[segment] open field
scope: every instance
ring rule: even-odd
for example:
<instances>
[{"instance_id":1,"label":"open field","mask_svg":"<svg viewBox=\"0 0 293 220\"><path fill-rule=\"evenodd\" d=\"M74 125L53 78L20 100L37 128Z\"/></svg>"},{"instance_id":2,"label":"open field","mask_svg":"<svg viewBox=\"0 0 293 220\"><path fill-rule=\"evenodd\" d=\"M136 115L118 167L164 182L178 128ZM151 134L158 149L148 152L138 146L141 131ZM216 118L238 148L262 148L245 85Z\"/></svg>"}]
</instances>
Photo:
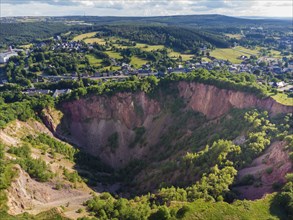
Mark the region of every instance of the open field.
<instances>
[{"instance_id":1,"label":"open field","mask_svg":"<svg viewBox=\"0 0 293 220\"><path fill-rule=\"evenodd\" d=\"M32 47L34 45L32 44L28 44L20 46L20 48L24 49L28 49Z\"/></svg>"},{"instance_id":2,"label":"open field","mask_svg":"<svg viewBox=\"0 0 293 220\"><path fill-rule=\"evenodd\" d=\"M130 48L128 46L124 46L120 44L113 43L112 45L116 47L116 48L123 49Z\"/></svg>"},{"instance_id":3,"label":"open field","mask_svg":"<svg viewBox=\"0 0 293 220\"><path fill-rule=\"evenodd\" d=\"M97 43L103 45L105 45L107 41L117 48L125 49L126 48L138 48L144 51L155 51L160 49L164 49L166 47L163 45L150 45L142 43L138 43L134 46L125 46L115 41L124 41L129 42L129 40L127 39L116 37L99 38L95 37L96 32L91 32L79 35L74 38L75 41L82 40L86 43ZM211 56L217 59L228 60L235 64L239 64L243 61L239 57L243 55L248 57L252 55L258 56L260 53L261 47L257 47L254 49L249 49L244 47L238 46L239 47L220 49L222 48L218 48L210 52ZM184 54L176 52L169 48L167 48L168 52L168 56L173 59L178 59L180 55L183 61L187 61L192 59L193 55L191 54ZM131 63L133 65L137 67L141 66L147 62L147 60L144 60L137 57L133 57ZM112 58L117 59L121 59L122 57L120 54L111 50L105 52ZM271 52L269 56L276 58L281 58L281 52L274 50L270 50ZM238 38L243 36L240 35L233 35L229 34L226 36ZM211 60L207 58L203 58L203 61L210 62ZM94 61L95 65L99 65L97 61Z\"/></svg>"},{"instance_id":4,"label":"open field","mask_svg":"<svg viewBox=\"0 0 293 220\"><path fill-rule=\"evenodd\" d=\"M111 58L117 59L121 59L123 57L117 52L111 51L107 51L104 53L108 54Z\"/></svg>"},{"instance_id":5,"label":"open field","mask_svg":"<svg viewBox=\"0 0 293 220\"><path fill-rule=\"evenodd\" d=\"M244 37L240 34L226 34L224 35L230 38L233 38L238 39L238 40L243 38Z\"/></svg>"},{"instance_id":6,"label":"open field","mask_svg":"<svg viewBox=\"0 0 293 220\"><path fill-rule=\"evenodd\" d=\"M168 54L170 58L174 58L175 59L179 58L179 56L181 56L183 61L187 61L192 59L193 55L191 54L184 54L177 52L172 51L174 50L170 50L170 52Z\"/></svg>"},{"instance_id":7,"label":"open field","mask_svg":"<svg viewBox=\"0 0 293 220\"><path fill-rule=\"evenodd\" d=\"M121 67L115 66L108 66L101 69L103 70L116 71L121 70Z\"/></svg>"},{"instance_id":8,"label":"open field","mask_svg":"<svg viewBox=\"0 0 293 220\"><path fill-rule=\"evenodd\" d=\"M88 33L76 36L74 39L75 41L80 40L84 40L85 43L97 43L103 45L105 45L106 41L109 41L114 46L117 48L125 49L126 48L138 48L142 50L143 51L149 51L147 52L163 49L166 47L163 45L150 45L142 43L138 43L137 42L135 46L125 46L121 44L116 42L117 40L124 41L129 41L128 39L118 38L120 37L100 38L96 38L92 37L95 36L96 32L90 32L92 33ZM175 59L179 58L179 56L181 56L183 61L187 61L192 59L193 55L191 54L184 54L177 52L173 51L172 49L168 49L168 53L169 57ZM140 67L148 61L144 60L137 57L133 57L131 63L133 65L137 67ZM105 52L112 58L119 59L123 57L118 53L110 50L109 50Z\"/></svg>"},{"instance_id":9,"label":"open field","mask_svg":"<svg viewBox=\"0 0 293 220\"><path fill-rule=\"evenodd\" d=\"M211 60L209 58L205 57L203 57L202 60L204 62L211 62Z\"/></svg>"},{"instance_id":10,"label":"open field","mask_svg":"<svg viewBox=\"0 0 293 220\"><path fill-rule=\"evenodd\" d=\"M98 59L93 55L87 55L85 56L89 59L89 63L94 66L100 66L102 62L102 59Z\"/></svg>"},{"instance_id":11,"label":"open field","mask_svg":"<svg viewBox=\"0 0 293 220\"><path fill-rule=\"evenodd\" d=\"M73 38L73 41L78 41L83 40L87 38L91 38L95 36L97 32L89 32L91 33L87 33L79 35Z\"/></svg>"},{"instance_id":12,"label":"open field","mask_svg":"<svg viewBox=\"0 0 293 220\"><path fill-rule=\"evenodd\" d=\"M137 43L135 47L139 48L144 51L155 51L160 49L164 49L165 48L164 45L151 45L139 43Z\"/></svg>"},{"instance_id":13,"label":"open field","mask_svg":"<svg viewBox=\"0 0 293 220\"><path fill-rule=\"evenodd\" d=\"M88 44L90 44L97 43L101 45L105 45L106 43L106 41L104 39L100 38L86 38L88 39L84 39L84 42Z\"/></svg>"},{"instance_id":14,"label":"open field","mask_svg":"<svg viewBox=\"0 0 293 220\"><path fill-rule=\"evenodd\" d=\"M264 198L259 200L251 201L244 200L242 201L237 201L231 204L224 202L205 202L201 200L196 201L189 206L191 210L184 219L188 220L199 219L229 219L233 220L248 219L272 219L270 220L279 219L286 219L286 214L281 211L277 206L272 205L272 202L274 194L268 195Z\"/></svg>"},{"instance_id":15,"label":"open field","mask_svg":"<svg viewBox=\"0 0 293 220\"><path fill-rule=\"evenodd\" d=\"M292 106L293 106L293 98L291 97L289 97L285 94L283 93L279 93L271 97L274 99L278 102L285 105Z\"/></svg>"},{"instance_id":16,"label":"open field","mask_svg":"<svg viewBox=\"0 0 293 220\"><path fill-rule=\"evenodd\" d=\"M140 58L136 56L132 56L130 64L134 66L135 68L139 68L141 67L149 61Z\"/></svg>"},{"instance_id":17,"label":"open field","mask_svg":"<svg viewBox=\"0 0 293 220\"><path fill-rule=\"evenodd\" d=\"M238 58L243 55L245 56L256 55L258 54L258 50L253 50L242 47L237 47L233 48L221 49L218 48L212 51L211 52L211 56L216 58L219 59L228 60L233 63L238 64L239 64L243 61L242 60Z\"/></svg>"},{"instance_id":18,"label":"open field","mask_svg":"<svg viewBox=\"0 0 293 220\"><path fill-rule=\"evenodd\" d=\"M276 50L270 50L270 55L275 58L282 58L281 52Z\"/></svg>"}]
</instances>

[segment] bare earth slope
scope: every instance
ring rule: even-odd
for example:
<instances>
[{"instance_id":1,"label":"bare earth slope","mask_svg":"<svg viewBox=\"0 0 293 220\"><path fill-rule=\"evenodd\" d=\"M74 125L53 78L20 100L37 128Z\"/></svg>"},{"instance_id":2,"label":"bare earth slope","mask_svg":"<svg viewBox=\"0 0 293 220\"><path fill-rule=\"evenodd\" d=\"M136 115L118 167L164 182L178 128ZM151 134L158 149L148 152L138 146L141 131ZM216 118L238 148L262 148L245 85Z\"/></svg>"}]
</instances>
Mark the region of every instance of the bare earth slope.
<instances>
[{"instance_id":1,"label":"bare earth slope","mask_svg":"<svg viewBox=\"0 0 293 220\"><path fill-rule=\"evenodd\" d=\"M61 174L63 166L71 172L74 170L74 163L64 158L64 156L58 154L55 159L46 154L42 154L40 149L32 148L32 158L40 158L46 162L50 166L51 170L58 175L48 182L38 182L30 177L19 165L15 165L14 170L17 174L17 177L13 180L11 185L7 191L9 214L14 215L26 212L33 214L37 214L55 207L65 206L64 215L66 216L75 219L84 215L86 213L80 214L75 212L80 208L84 208L81 204L93 196L89 193L94 192L83 183L80 183L76 189L72 188L68 182L62 180ZM45 125L35 120L32 119L26 122L22 122L17 120L12 122L4 129L0 130L0 142L4 143L7 146L18 146L22 144L22 139L28 135L35 135L39 133L44 133L53 137L53 134L49 131ZM64 181L64 187L56 191L56 184L61 181ZM12 155L9 154L5 155L11 159L16 158Z\"/></svg>"},{"instance_id":2,"label":"bare earth slope","mask_svg":"<svg viewBox=\"0 0 293 220\"><path fill-rule=\"evenodd\" d=\"M289 157L289 153L285 150L286 142L275 141L277 142L272 143L268 149L259 157L255 159L249 167L243 169L238 172L238 180L249 174L254 176L259 182L258 184L254 184L249 186L244 186L234 188L241 192L244 198L253 200L262 198L266 194L274 192L273 185L277 183L281 183L281 184L286 182L285 177L286 174L292 172L292 163Z\"/></svg>"},{"instance_id":3,"label":"bare earth slope","mask_svg":"<svg viewBox=\"0 0 293 220\"><path fill-rule=\"evenodd\" d=\"M211 119L216 118L228 112L232 108L238 108L242 109L247 108L259 108L265 110L274 115L280 113L288 113L293 112L293 106L287 106L277 103L274 99L270 98L262 99L257 98L255 95L247 93L232 90L220 89L214 86L197 83L193 83L179 82L178 87L181 96L188 102L188 106L194 110L200 112L204 114Z\"/></svg>"}]
</instances>

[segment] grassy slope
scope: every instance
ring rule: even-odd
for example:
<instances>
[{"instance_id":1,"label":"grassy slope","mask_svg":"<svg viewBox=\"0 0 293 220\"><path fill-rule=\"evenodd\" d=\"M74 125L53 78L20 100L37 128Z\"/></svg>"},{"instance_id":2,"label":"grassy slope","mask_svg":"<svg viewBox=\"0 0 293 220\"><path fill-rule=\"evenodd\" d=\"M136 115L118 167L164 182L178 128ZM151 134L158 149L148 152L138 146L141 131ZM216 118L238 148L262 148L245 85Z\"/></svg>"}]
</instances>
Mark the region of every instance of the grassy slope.
<instances>
[{"instance_id":1,"label":"grassy slope","mask_svg":"<svg viewBox=\"0 0 293 220\"><path fill-rule=\"evenodd\" d=\"M173 52L175 51L170 50L169 55L168 53L169 57L176 59L180 57L178 56L181 56L183 61L187 61L192 59L193 55L191 54L184 54L177 52Z\"/></svg>"},{"instance_id":2,"label":"grassy slope","mask_svg":"<svg viewBox=\"0 0 293 220\"><path fill-rule=\"evenodd\" d=\"M226 34L226 36L230 38L234 38L239 40L240 39L244 37L240 34Z\"/></svg>"},{"instance_id":3,"label":"grassy slope","mask_svg":"<svg viewBox=\"0 0 293 220\"><path fill-rule=\"evenodd\" d=\"M107 54L112 58L117 59L121 59L122 57L119 53L112 51L108 51L104 52Z\"/></svg>"},{"instance_id":4,"label":"grassy slope","mask_svg":"<svg viewBox=\"0 0 293 220\"><path fill-rule=\"evenodd\" d=\"M89 44L97 43L102 45L106 45L104 44L106 43L104 39L98 38L88 38L83 41L86 43L91 43Z\"/></svg>"},{"instance_id":5,"label":"grassy slope","mask_svg":"<svg viewBox=\"0 0 293 220\"><path fill-rule=\"evenodd\" d=\"M92 33L87 33L76 36L73 40L77 41L78 40L84 40L84 42L89 43L97 43L105 46L106 40L105 38L94 38L95 33L97 32L90 32ZM165 45L150 45L141 43L137 43L134 47L139 48L144 51L154 51L166 48L163 46ZM173 51L172 49L168 49L169 53L169 57L172 58L176 59L180 56L182 57L183 61L185 61L189 60L194 56L191 54L184 54L177 52ZM130 40L116 37L114 37L109 38L109 39L115 47L124 49L127 48L132 48L128 46L124 46L115 42L117 40L129 41ZM140 67L148 61L144 60L137 57L133 57L131 63L133 65L137 67ZM111 50L106 52L111 58L119 59L122 58L121 55Z\"/></svg>"},{"instance_id":6,"label":"grassy slope","mask_svg":"<svg viewBox=\"0 0 293 220\"><path fill-rule=\"evenodd\" d=\"M102 62L102 59L98 59L94 57L96 56L92 55L86 55L86 56L89 60L90 65L96 66L100 66Z\"/></svg>"},{"instance_id":7,"label":"grassy slope","mask_svg":"<svg viewBox=\"0 0 293 220\"><path fill-rule=\"evenodd\" d=\"M274 194L265 197L264 199L252 201L237 201L232 204L230 204L223 202L206 202L202 200L198 200L188 206L192 209L191 210L184 219L189 220L197 220L195 219L204 220L216 220L227 219L240 220L245 219L250 220L248 219L254 220L259 219L257 220L272 219L270 220L277 219L286 219L286 215L277 207L272 206L272 201L274 197Z\"/></svg>"},{"instance_id":8,"label":"grassy slope","mask_svg":"<svg viewBox=\"0 0 293 220\"><path fill-rule=\"evenodd\" d=\"M166 48L162 45L151 45L139 43L137 43L135 47L139 48L144 51L153 51L161 49L162 49Z\"/></svg>"},{"instance_id":9,"label":"grassy slope","mask_svg":"<svg viewBox=\"0 0 293 220\"><path fill-rule=\"evenodd\" d=\"M279 93L271 97L274 99L278 102L285 105L292 106L293 106L293 98L291 97L289 97L285 94L283 93Z\"/></svg>"},{"instance_id":10,"label":"grassy slope","mask_svg":"<svg viewBox=\"0 0 293 220\"><path fill-rule=\"evenodd\" d=\"M131 60L130 64L137 68L139 68L143 65L147 63L149 61L140 58L136 56L132 56L131 59Z\"/></svg>"},{"instance_id":11,"label":"grassy slope","mask_svg":"<svg viewBox=\"0 0 293 220\"><path fill-rule=\"evenodd\" d=\"M242 62L243 61L237 58L241 56L241 55L248 56L252 55L256 55L258 54L258 50L253 50L247 49L243 47L238 47L234 48L222 49L217 49L211 52L211 56L216 58L219 59L228 60L233 63L238 64Z\"/></svg>"},{"instance_id":12,"label":"grassy slope","mask_svg":"<svg viewBox=\"0 0 293 220\"><path fill-rule=\"evenodd\" d=\"M89 32L91 33L87 33L79 35L75 37L74 37L73 41L78 41L83 40L87 38L91 38L95 36L96 34L96 32Z\"/></svg>"}]
</instances>

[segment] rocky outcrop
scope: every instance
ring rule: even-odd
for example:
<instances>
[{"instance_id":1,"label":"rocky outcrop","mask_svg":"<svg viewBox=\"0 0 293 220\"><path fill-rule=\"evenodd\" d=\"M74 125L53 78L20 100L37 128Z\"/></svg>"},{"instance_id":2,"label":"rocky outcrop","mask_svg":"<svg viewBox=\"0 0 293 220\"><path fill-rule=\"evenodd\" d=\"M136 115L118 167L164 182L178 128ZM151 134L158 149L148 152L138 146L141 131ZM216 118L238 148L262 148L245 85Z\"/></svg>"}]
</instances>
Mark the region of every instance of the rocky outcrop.
<instances>
[{"instance_id":1,"label":"rocky outcrop","mask_svg":"<svg viewBox=\"0 0 293 220\"><path fill-rule=\"evenodd\" d=\"M216 118L226 113L233 108L238 108L242 109L247 108L258 108L266 110L270 113L274 115L280 113L289 113L293 112L293 106L286 106L276 102L274 99L270 98L261 99L252 94L232 90L220 89L215 86L207 85L199 83L195 83L179 82L178 87L180 96L187 102L189 107L196 111L200 112L206 115L210 119Z\"/></svg>"},{"instance_id":2,"label":"rocky outcrop","mask_svg":"<svg viewBox=\"0 0 293 220\"><path fill-rule=\"evenodd\" d=\"M57 132L56 131L57 126L59 125L61 120L63 116L63 114L62 112L57 110L50 107L49 107L42 110L42 116L43 122L49 130L53 133Z\"/></svg>"},{"instance_id":3,"label":"rocky outcrop","mask_svg":"<svg viewBox=\"0 0 293 220\"><path fill-rule=\"evenodd\" d=\"M93 96L89 98L85 99L81 99L73 102L68 102L63 105L63 112L70 116L73 122L84 122L92 119L101 120L109 120L114 119L121 122L125 126L130 129L141 126L148 116L156 114L160 112L160 106L158 102L147 97L146 94L141 92L137 94L125 93L118 93L112 96Z\"/></svg>"}]
</instances>

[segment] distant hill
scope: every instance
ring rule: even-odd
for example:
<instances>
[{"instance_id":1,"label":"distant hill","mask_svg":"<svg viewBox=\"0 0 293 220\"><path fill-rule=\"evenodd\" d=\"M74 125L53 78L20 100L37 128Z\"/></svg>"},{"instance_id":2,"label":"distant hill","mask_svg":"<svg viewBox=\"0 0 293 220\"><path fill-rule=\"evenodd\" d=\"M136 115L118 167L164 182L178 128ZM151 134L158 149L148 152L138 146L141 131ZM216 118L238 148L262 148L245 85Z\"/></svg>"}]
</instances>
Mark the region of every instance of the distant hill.
<instances>
[{"instance_id":1,"label":"distant hill","mask_svg":"<svg viewBox=\"0 0 293 220\"><path fill-rule=\"evenodd\" d=\"M111 16L107 17L91 16L76 16L60 17L50 18L53 20L65 20L69 21L77 20L95 23L96 24L124 23L133 23L131 22L140 23L153 23L169 25L183 25L204 27L209 26L217 26L221 25L225 26L254 25L291 25L290 21L286 20L262 19L251 19L239 18L221 15L215 14L209 15L186 15L166 16L144 17L115 17Z\"/></svg>"},{"instance_id":2,"label":"distant hill","mask_svg":"<svg viewBox=\"0 0 293 220\"><path fill-rule=\"evenodd\" d=\"M189 15L167 16L145 17L118 17L82 16L47 17L5 17L0 19L0 26L1 30L0 35L0 47L6 44L25 43L31 42L37 38L43 39L51 37L57 34L78 28L96 29L97 26L108 25L133 25L148 26L152 25L163 26L174 26L182 28L190 28L197 29L197 33L190 31L186 34L193 36L197 39L199 38L199 29L204 31L205 39L202 41L207 41L214 45L222 47L226 47L227 43L223 42L223 39L219 39L219 36L214 36L224 32L229 29L240 31L238 30L242 28L249 28L255 26L261 26L266 29L275 30L285 30L292 29L291 21L287 20L267 19L252 19L238 18L214 14L209 15ZM210 34L208 40L206 36L207 31Z\"/></svg>"}]
</instances>

